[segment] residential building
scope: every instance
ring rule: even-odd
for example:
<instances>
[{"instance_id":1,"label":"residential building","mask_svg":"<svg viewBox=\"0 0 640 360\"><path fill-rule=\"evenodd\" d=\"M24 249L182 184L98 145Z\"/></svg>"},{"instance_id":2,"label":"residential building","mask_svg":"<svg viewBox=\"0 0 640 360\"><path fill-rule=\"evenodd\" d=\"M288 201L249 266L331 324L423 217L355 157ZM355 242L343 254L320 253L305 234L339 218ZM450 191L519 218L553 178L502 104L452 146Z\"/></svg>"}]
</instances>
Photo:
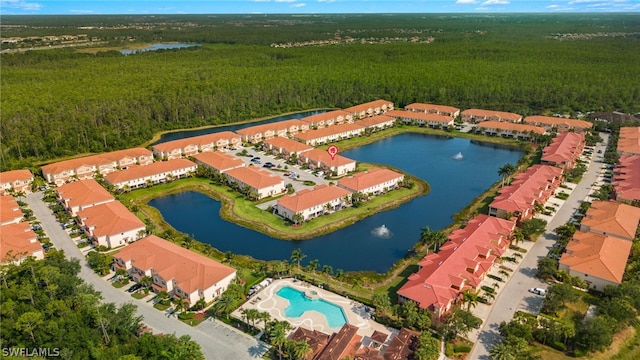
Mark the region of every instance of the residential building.
<instances>
[{"instance_id":1,"label":"residential building","mask_svg":"<svg viewBox=\"0 0 640 360\"><path fill-rule=\"evenodd\" d=\"M329 185L319 185L312 189L305 189L293 194L284 196L278 199L274 209L277 214L293 222L306 221L329 212L339 210L346 207L350 203L351 192L340 187ZM296 213L300 215L300 219L295 218Z\"/></svg>"},{"instance_id":2,"label":"residential building","mask_svg":"<svg viewBox=\"0 0 640 360\"><path fill-rule=\"evenodd\" d=\"M473 291L478 289L481 282L496 260L507 250L515 225L515 221L501 219L481 214L472 219L465 228L456 230L449 235L448 240L437 253L430 253L419 262L419 271L409 276L408 280L397 292L399 302L413 301L421 308L429 309L438 318L450 310L458 300L462 292L468 289Z\"/></svg>"},{"instance_id":3,"label":"residential building","mask_svg":"<svg viewBox=\"0 0 640 360\"><path fill-rule=\"evenodd\" d=\"M240 189L247 188L249 193L257 200L271 196L275 196L285 192L285 184L282 178L267 171L248 166L249 167L241 167L229 170L224 173L229 183L237 184Z\"/></svg>"},{"instance_id":4,"label":"residential building","mask_svg":"<svg viewBox=\"0 0 640 360\"><path fill-rule=\"evenodd\" d=\"M187 177L196 172L197 166L195 163L187 159L176 158L168 161L159 161L149 165L143 166L131 166L127 169L110 173L104 177L107 183L121 189L134 189L153 185Z\"/></svg>"},{"instance_id":5,"label":"residential building","mask_svg":"<svg viewBox=\"0 0 640 360\"><path fill-rule=\"evenodd\" d=\"M558 269L566 271L571 275L587 281L589 287L601 291L608 285L614 286L619 285L622 281L627 261L631 251L632 243L631 241L596 233L578 231L574 235L571 241L567 244L566 249L559 261Z\"/></svg>"},{"instance_id":6,"label":"residential building","mask_svg":"<svg viewBox=\"0 0 640 360\"><path fill-rule=\"evenodd\" d=\"M475 109L468 109L461 113L462 121L470 123L478 123L483 121L487 121L491 120L495 121L510 122L516 123L522 121L522 116L518 114L507 112L491 110Z\"/></svg>"},{"instance_id":7,"label":"residential building","mask_svg":"<svg viewBox=\"0 0 640 360\"><path fill-rule=\"evenodd\" d=\"M41 243L39 242L35 233L31 228L29 223L25 222L19 223L12 223L0 226L0 263L7 263L11 262L18 264L23 261L26 257L33 256L36 260L44 259L44 252Z\"/></svg>"},{"instance_id":8,"label":"residential building","mask_svg":"<svg viewBox=\"0 0 640 360\"><path fill-rule=\"evenodd\" d=\"M357 334L359 328L357 326L349 324L345 324L338 332L333 334L324 348L316 358L316 360L341 360L347 358L353 358L359 348L362 344L362 336Z\"/></svg>"},{"instance_id":9,"label":"residential building","mask_svg":"<svg viewBox=\"0 0 640 360\"><path fill-rule=\"evenodd\" d=\"M334 125L338 125L346 123L353 123L353 117L351 113L343 110L336 110L313 115L300 119L308 123L310 129L317 129L326 127Z\"/></svg>"},{"instance_id":10,"label":"residential building","mask_svg":"<svg viewBox=\"0 0 640 360\"><path fill-rule=\"evenodd\" d=\"M220 152L202 152L204 153L197 154L193 156L197 164L199 164L209 168L218 173L223 173L232 169L246 166L246 163L241 159L229 154Z\"/></svg>"},{"instance_id":11,"label":"residential building","mask_svg":"<svg viewBox=\"0 0 640 360\"><path fill-rule=\"evenodd\" d=\"M619 133L619 137L617 145L617 152L621 155L640 155L640 127L621 127Z\"/></svg>"},{"instance_id":12,"label":"residential building","mask_svg":"<svg viewBox=\"0 0 640 360\"><path fill-rule=\"evenodd\" d=\"M298 342L301 341L305 341L309 346L312 351L300 360L311 360L316 359L319 354L326 346L331 336L317 330L309 330L302 327L298 327L289 337L289 341L290 340Z\"/></svg>"},{"instance_id":13,"label":"residential building","mask_svg":"<svg viewBox=\"0 0 640 360\"><path fill-rule=\"evenodd\" d=\"M303 152L309 151L314 149L313 147L300 142L283 137L278 137L264 141L264 147L263 145L265 151L271 151L272 153L281 155L288 160L294 153L296 158Z\"/></svg>"},{"instance_id":14,"label":"residential building","mask_svg":"<svg viewBox=\"0 0 640 360\"><path fill-rule=\"evenodd\" d=\"M143 277L148 276L152 278L152 286L155 292L166 291L173 297L186 299L189 304L194 305L200 298L209 303L221 295L228 287L231 282L236 276L236 270L230 267L167 241L154 235L150 235L118 251L114 256L114 268L119 269L126 269L136 282L140 282Z\"/></svg>"},{"instance_id":15,"label":"residential building","mask_svg":"<svg viewBox=\"0 0 640 360\"><path fill-rule=\"evenodd\" d=\"M537 164L530 167L525 171L514 176L511 184L504 186L498 190L498 194L489 205L489 215L505 219L515 217L521 220L527 220L533 217L536 209L536 203L544 205L546 202L562 182L563 169L554 166Z\"/></svg>"},{"instance_id":16,"label":"residential building","mask_svg":"<svg viewBox=\"0 0 640 360\"><path fill-rule=\"evenodd\" d=\"M31 192L31 184L34 179L33 174L28 170L24 169L22 170L14 170L10 171L0 172L0 195L8 194L10 190L11 190L17 193L19 192L23 192L27 194Z\"/></svg>"},{"instance_id":17,"label":"residential building","mask_svg":"<svg viewBox=\"0 0 640 360\"><path fill-rule=\"evenodd\" d=\"M365 129L363 126L359 125L359 121L355 123L348 123L314 130L310 130L304 133L300 133L294 136L295 139L305 144L312 146L320 145L351 138L363 134Z\"/></svg>"},{"instance_id":18,"label":"residential building","mask_svg":"<svg viewBox=\"0 0 640 360\"><path fill-rule=\"evenodd\" d=\"M527 140L531 139L533 135L543 135L545 132L544 128L535 126L516 123L489 120L487 121L483 121L476 125L476 131L482 132L483 134L491 136L500 136L504 138L514 138L522 140Z\"/></svg>"},{"instance_id":19,"label":"residential building","mask_svg":"<svg viewBox=\"0 0 640 360\"><path fill-rule=\"evenodd\" d=\"M404 179L404 175L400 173L384 168L374 168L367 171L357 173L351 176L342 178L337 182L338 186L352 192L358 192L370 195L378 195L397 188Z\"/></svg>"},{"instance_id":20,"label":"residential building","mask_svg":"<svg viewBox=\"0 0 640 360\"><path fill-rule=\"evenodd\" d=\"M454 118L460 115L460 109L454 107L442 105L427 104L423 103L414 103L407 105L404 109L408 111L419 112L430 114L436 114L448 116Z\"/></svg>"},{"instance_id":21,"label":"residential building","mask_svg":"<svg viewBox=\"0 0 640 360\"><path fill-rule=\"evenodd\" d=\"M572 169L575 165L577 160L581 155L585 145L585 140L584 133L564 132L556 136L549 145L544 148L541 160L541 164L546 164L564 168L565 170Z\"/></svg>"},{"instance_id":22,"label":"residential building","mask_svg":"<svg viewBox=\"0 0 640 360\"><path fill-rule=\"evenodd\" d=\"M91 207L111 202L115 200L114 196L105 189L96 181L92 179L87 179L65 184L56 189L57 197L58 202L66 208L74 216L78 214L78 212Z\"/></svg>"},{"instance_id":23,"label":"residential building","mask_svg":"<svg viewBox=\"0 0 640 360\"><path fill-rule=\"evenodd\" d=\"M612 185L614 189L614 195L616 200L634 205L640 205L640 155L623 155L620 156L616 165L613 170L613 178Z\"/></svg>"},{"instance_id":24,"label":"residential building","mask_svg":"<svg viewBox=\"0 0 640 360\"><path fill-rule=\"evenodd\" d=\"M6 195L0 195L0 226L15 223L19 223L23 220L24 216L16 200L12 196Z\"/></svg>"},{"instance_id":25,"label":"residential building","mask_svg":"<svg viewBox=\"0 0 640 360\"><path fill-rule=\"evenodd\" d=\"M394 337L392 339L389 345L384 352L384 360L407 360L414 359L413 355L418 346L418 340L421 333L402 327L398 334Z\"/></svg>"},{"instance_id":26,"label":"residential building","mask_svg":"<svg viewBox=\"0 0 640 360\"><path fill-rule=\"evenodd\" d=\"M524 123L542 127L549 132L555 131L556 132L564 132L571 131L582 132L593 127L593 123L587 121L575 119L570 119L558 117L554 117L534 115L535 116L529 116L524 119Z\"/></svg>"},{"instance_id":27,"label":"residential building","mask_svg":"<svg viewBox=\"0 0 640 360\"><path fill-rule=\"evenodd\" d=\"M357 121L356 124L362 126L366 129L370 129L373 131L381 130L392 127L395 125L396 118L392 116L382 115L378 115L370 117L364 118Z\"/></svg>"},{"instance_id":28,"label":"residential building","mask_svg":"<svg viewBox=\"0 0 640 360\"><path fill-rule=\"evenodd\" d=\"M357 105L344 109L346 111L352 114L354 120L360 119L371 116L384 114L388 111L394 110L394 106L393 102L381 99Z\"/></svg>"},{"instance_id":29,"label":"residential building","mask_svg":"<svg viewBox=\"0 0 640 360\"><path fill-rule=\"evenodd\" d=\"M406 124L411 124L419 126L426 126L434 128L444 128L454 125L454 118L446 115L410 111L404 110L393 110L386 113L386 115L395 117Z\"/></svg>"},{"instance_id":30,"label":"residential building","mask_svg":"<svg viewBox=\"0 0 640 360\"><path fill-rule=\"evenodd\" d=\"M356 161L347 158L340 155L336 155L332 158L328 152L320 149L316 149L302 153L299 158L298 162L302 164L309 164L310 169L318 169L327 172L331 172L336 176L341 176L356 170Z\"/></svg>"},{"instance_id":31,"label":"residential building","mask_svg":"<svg viewBox=\"0 0 640 360\"><path fill-rule=\"evenodd\" d=\"M593 201L581 222L580 230L582 231L605 235L631 241L634 239L640 220L640 208L621 203L606 201Z\"/></svg>"},{"instance_id":32,"label":"residential building","mask_svg":"<svg viewBox=\"0 0 640 360\"><path fill-rule=\"evenodd\" d=\"M101 246L112 248L123 246L140 239L145 233L145 224L121 203L117 201L113 201L78 211L78 223L88 237L96 247Z\"/></svg>"},{"instance_id":33,"label":"residential building","mask_svg":"<svg viewBox=\"0 0 640 360\"><path fill-rule=\"evenodd\" d=\"M243 138L241 140L245 142L256 143L276 137L292 137L299 133L305 133L310 127L308 122L295 119L287 120L248 127L235 132Z\"/></svg>"},{"instance_id":34,"label":"residential building","mask_svg":"<svg viewBox=\"0 0 640 360\"><path fill-rule=\"evenodd\" d=\"M153 163L153 155L151 151L143 148L133 148L89 156L53 163L42 167L43 177L49 182L60 186L74 179L88 179L93 177L97 173L104 175L120 169L125 169L132 165L147 165Z\"/></svg>"},{"instance_id":35,"label":"residential building","mask_svg":"<svg viewBox=\"0 0 640 360\"><path fill-rule=\"evenodd\" d=\"M183 157L192 156L199 153L220 150L224 150L241 145L242 137L234 132L226 131L214 133L170 141L154 145L152 146L153 152L157 159L169 160Z\"/></svg>"}]
</instances>

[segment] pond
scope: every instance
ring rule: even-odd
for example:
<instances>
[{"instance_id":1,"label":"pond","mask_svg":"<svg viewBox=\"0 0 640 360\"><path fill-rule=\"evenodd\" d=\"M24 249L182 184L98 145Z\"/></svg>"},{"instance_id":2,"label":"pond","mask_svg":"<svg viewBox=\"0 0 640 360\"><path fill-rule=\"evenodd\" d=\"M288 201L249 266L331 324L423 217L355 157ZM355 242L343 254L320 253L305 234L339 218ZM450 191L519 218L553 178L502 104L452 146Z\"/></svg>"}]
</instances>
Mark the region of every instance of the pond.
<instances>
[{"instance_id":1,"label":"pond","mask_svg":"<svg viewBox=\"0 0 640 360\"><path fill-rule=\"evenodd\" d=\"M175 43L174 43L161 43L157 44L153 44L147 47L138 49L125 49L120 51L121 54L126 55L130 55L143 52L154 51L159 50L178 49L201 46L200 44Z\"/></svg>"},{"instance_id":2,"label":"pond","mask_svg":"<svg viewBox=\"0 0 640 360\"><path fill-rule=\"evenodd\" d=\"M160 211L166 221L178 230L191 235L199 241L210 244L221 251L247 255L264 260L289 260L291 252L299 247L306 256L304 263L317 258L321 265L330 265L335 269L350 271L370 270L384 273L418 241L422 227L428 226L433 230L439 230L452 223L452 215L464 208L475 198L500 179L497 172L502 165L509 163L516 164L523 153L516 149L475 142L468 139L440 137L421 134L405 133L340 154L361 161L391 165L427 181L431 186L431 192L427 195L413 200L394 209L378 213L333 233L302 241L288 241L276 239L223 220L219 217L220 203L202 194L195 192L186 192L155 199L148 203Z\"/></svg>"}]
</instances>

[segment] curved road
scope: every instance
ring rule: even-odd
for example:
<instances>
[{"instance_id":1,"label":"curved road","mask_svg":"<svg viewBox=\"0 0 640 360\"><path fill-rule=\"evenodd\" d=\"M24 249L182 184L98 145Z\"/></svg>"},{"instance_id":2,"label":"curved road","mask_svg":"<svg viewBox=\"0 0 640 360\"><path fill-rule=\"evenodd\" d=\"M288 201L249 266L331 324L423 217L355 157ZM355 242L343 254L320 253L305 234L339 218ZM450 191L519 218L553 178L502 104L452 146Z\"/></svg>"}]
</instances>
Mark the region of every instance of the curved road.
<instances>
[{"instance_id":1,"label":"curved road","mask_svg":"<svg viewBox=\"0 0 640 360\"><path fill-rule=\"evenodd\" d=\"M260 358L267 349L266 344L256 340L247 334L240 332L225 324L215 321L205 321L196 327L192 327L183 323L176 318L168 318L165 313L153 308L146 300L136 300L123 290L114 288L110 283L96 274L88 266L82 253L57 221L42 199L42 193L33 193L26 196L26 202L57 249L63 250L68 259L76 258L80 260L81 270L78 276L93 287L102 294L104 301L118 304L133 303L137 306L137 314L143 317L143 322L154 330L154 333L173 333L177 336L188 335L199 344L206 359L233 359L246 360Z\"/></svg>"}]
</instances>

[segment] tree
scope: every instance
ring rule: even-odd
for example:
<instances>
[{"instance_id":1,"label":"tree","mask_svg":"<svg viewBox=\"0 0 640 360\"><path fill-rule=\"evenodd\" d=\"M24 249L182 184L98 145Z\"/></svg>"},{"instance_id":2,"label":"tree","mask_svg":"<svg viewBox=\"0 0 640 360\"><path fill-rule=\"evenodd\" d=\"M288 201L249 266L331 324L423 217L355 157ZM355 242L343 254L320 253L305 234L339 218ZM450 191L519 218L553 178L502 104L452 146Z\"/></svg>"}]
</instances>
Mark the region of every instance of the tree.
<instances>
[{"instance_id":1,"label":"tree","mask_svg":"<svg viewBox=\"0 0 640 360\"><path fill-rule=\"evenodd\" d=\"M188 303L185 298L179 297L174 300L174 301L176 309L177 312L181 312L186 310L188 305Z\"/></svg>"},{"instance_id":2,"label":"tree","mask_svg":"<svg viewBox=\"0 0 640 360\"><path fill-rule=\"evenodd\" d=\"M326 275L325 276L329 277L330 276L333 274L333 270L332 266L328 265L323 265L322 269L322 273Z\"/></svg>"},{"instance_id":3,"label":"tree","mask_svg":"<svg viewBox=\"0 0 640 360\"><path fill-rule=\"evenodd\" d=\"M229 314L235 309L237 300L232 296L226 292L221 296L220 296L213 306L213 309L216 314L224 314L227 319L229 318Z\"/></svg>"},{"instance_id":4,"label":"tree","mask_svg":"<svg viewBox=\"0 0 640 360\"><path fill-rule=\"evenodd\" d=\"M616 326L615 320L607 316L596 316L585 320L576 337L576 341L577 345L585 349L592 350L603 350L611 344L613 340L614 330Z\"/></svg>"},{"instance_id":5,"label":"tree","mask_svg":"<svg viewBox=\"0 0 640 360\"><path fill-rule=\"evenodd\" d=\"M501 176L502 180L501 186L504 186L505 180L516 171L517 168L513 165L511 164L506 164L502 166L501 166L498 171L498 175Z\"/></svg>"},{"instance_id":6,"label":"tree","mask_svg":"<svg viewBox=\"0 0 640 360\"><path fill-rule=\"evenodd\" d=\"M483 321L472 314L472 313L466 310L459 309L455 309L450 313L445 315L444 336L450 339L456 338L459 335L466 336L471 331L480 327Z\"/></svg>"},{"instance_id":7,"label":"tree","mask_svg":"<svg viewBox=\"0 0 640 360\"><path fill-rule=\"evenodd\" d=\"M528 220L522 221L519 226L526 240L531 240L535 234L539 234L544 232L547 223L544 219L533 218Z\"/></svg>"},{"instance_id":8,"label":"tree","mask_svg":"<svg viewBox=\"0 0 640 360\"><path fill-rule=\"evenodd\" d=\"M44 320L44 316L41 312L37 311L30 311L22 314L17 320L15 324L15 329L23 331L29 334L32 341L35 346L37 344L34 332L35 329L43 324Z\"/></svg>"},{"instance_id":9,"label":"tree","mask_svg":"<svg viewBox=\"0 0 640 360\"><path fill-rule=\"evenodd\" d=\"M300 340L295 342L294 350L293 355L294 355L293 359L303 359L305 358L313 352L313 350L309 344L305 341L304 340Z\"/></svg>"},{"instance_id":10,"label":"tree","mask_svg":"<svg viewBox=\"0 0 640 360\"><path fill-rule=\"evenodd\" d=\"M426 331L421 333L418 339L418 345L416 350L413 356L418 360L435 360L439 358L440 354L440 341L432 336L430 332Z\"/></svg>"},{"instance_id":11,"label":"tree","mask_svg":"<svg viewBox=\"0 0 640 360\"><path fill-rule=\"evenodd\" d=\"M116 270L115 275L118 281L120 281L125 278L128 277L128 273L125 269L119 268L117 269Z\"/></svg>"},{"instance_id":12,"label":"tree","mask_svg":"<svg viewBox=\"0 0 640 360\"><path fill-rule=\"evenodd\" d=\"M315 275L315 272L317 269L319 265L319 260L317 259L313 259L315 260L311 260L307 266L307 270L310 271L312 271Z\"/></svg>"},{"instance_id":13,"label":"tree","mask_svg":"<svg viewBox=\"0 0 640 360\"><path fill-rule=\"evenodd\" d=\"M468 290L465 290L461 293L462 297L462 303L467 305L467 311L470 311L471 308L475 308L476 305L477 307L478 301L478 297L477 293L471 290L467 289Z\"/></svg>"},{"instance_id":14,"label":"tree","mask_svg":"<svg viewBox=\"0 0 640 360\"><path fill-rule=\"evenodd\" d=\"M429 226L427 226L421 229L420 240L420 244L424 244L428 247L433 246L434 251L437 251L442 244L447 241L447 236L441 231L432 231Z\"/></svg>"},{"instance_id":15,"label":"tree","mask_svg":"<svg viewBox=\"0 0 640 360\"><path fill-rule=\"evenodd\" d=\"M140 279L140 283L144 288L147 294L150 288L153 283L153 279L149 276L145 276Z\"/></svg>"},{"instance_id":16,"label":"tree","mask_svg":"<svg viewBox=\"0 0 640 360\"><path fill-rule=\"evenodd\" d=\"M300 269L300 264L303 259L306 258L306 255L302 253L301 249L298 248L298 249L293 250L290 258L293 263L294 261L297 265L298 269Z\"/></svg>"},{"instance_id":17,"label":"tree","mask_svg":"<svg viewBox=\"0 0 640 360\"><path fill-rule=\"evenodd\" d=\"M372 303L376 310L378 312L384 316L386 314L391 310L391 305L392 307L391 301L387 293L374 293L372 299Z\"/></svg>"},{"instance_id":18,"label":"tree","mask_svg":"<svg viewBox=\"0 0 640 360\"><path fill-rule=\"evenodd\" d=\"M301 223L304 219L303 215L301 213L297 213L293 215L291 220L292 220L295 225L297 225Z\"/></svg>"},{"instance_id":19,"label":"tree","mask_svg":"<svg viewBox=\"0 0 640 360\"><path fill-rule=\"evenodd\" d=\"M492 360L518 360L516 356L516 351L505 342L501 342L491 347L490 354Z\"/></svg>"},{"instance_id":20,"label":"tree","mask_svg":"<svg viewBox=\"0 0 640 360\"><path fill-rule=\"evenodd\" d=\"M537 271L536 276L542 279L549 279L554 277L557 271L558 264L557 260L547 257L543 257L538 260L537 265Z\"/></svg>"}]
</instances>

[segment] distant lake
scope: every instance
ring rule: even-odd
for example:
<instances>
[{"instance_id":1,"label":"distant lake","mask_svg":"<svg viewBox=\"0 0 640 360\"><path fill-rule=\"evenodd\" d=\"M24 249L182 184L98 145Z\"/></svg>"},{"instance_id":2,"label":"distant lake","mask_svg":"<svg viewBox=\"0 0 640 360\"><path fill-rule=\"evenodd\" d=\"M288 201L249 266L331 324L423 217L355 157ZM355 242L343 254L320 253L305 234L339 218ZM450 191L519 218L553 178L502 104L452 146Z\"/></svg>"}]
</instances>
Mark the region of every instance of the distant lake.
<instances>
[{"instance_id":1,"label":"distant lake","mask_svg":"<svg viewBox=\"0 0 640 360\"><path fill-rule=\"evenodd\" d=\"M334 270L340 268L346 271L371 270L382 273L387 271L394 263L405 255L419 239L420 229L427 226L434 230L439 230L452 223L452 215L464 208L475 198L500 179L497 172L501 166L508 163L515 164L523 154L520 150L472 141L468 139L440 137L421 134L405 133L340 154L358 161L386 164L396 167L425 180L431 185L431 192L427 195L413 200L397 208L373 215L348 227L323 236L303 241L288 241L276 239L223 220L219 217L220 202L196 192L185 192L152 200L149 204L159 210L166 221L178 230L192 235L199 241L210 244L221 251L247 255L264 260L288 260L292 251L299 247L306 256L304 263L317 258L321 265L331 265ZM376 237L372 232L383 224L394 235L389 238ZM462 152L462 159L456 160L453 156Z\"/></svg>"},{"instance_id":2,"label":"distant lake","mask_svg":"<svg viewBox=\"0 0 640 360\"><path fill-rule=\"evenodd\" d=\"M147 47L138 49L130 49L120 50L121 54L126 55L136 54L136 53L152 51L168 49L179 49L193 47L202 46L199 44L175 43L169 43L165 44L161 43L159 44L153 44Z\"/></svg>"}]
</instances>

